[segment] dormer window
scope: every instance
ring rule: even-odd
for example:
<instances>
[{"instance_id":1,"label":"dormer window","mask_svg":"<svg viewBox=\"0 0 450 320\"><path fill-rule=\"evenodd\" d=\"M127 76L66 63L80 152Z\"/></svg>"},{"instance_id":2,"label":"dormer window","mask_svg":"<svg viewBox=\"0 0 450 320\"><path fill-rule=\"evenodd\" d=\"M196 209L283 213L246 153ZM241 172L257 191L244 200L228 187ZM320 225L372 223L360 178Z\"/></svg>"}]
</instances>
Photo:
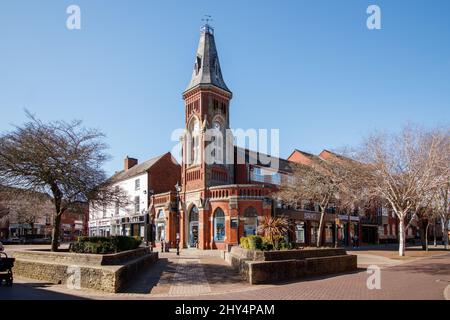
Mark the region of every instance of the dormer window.
<instances>
[{"instance_id":1,"label":"dormer window","mask_svg":"<svg viewBox=\"0 0 450 320\"><path fill-rule=\"evenodd\" d=\"M195 66L195 71L197 75L200 71L201 67L201 57L199 56L197 56Z\"/></svg>"}]
</instances>

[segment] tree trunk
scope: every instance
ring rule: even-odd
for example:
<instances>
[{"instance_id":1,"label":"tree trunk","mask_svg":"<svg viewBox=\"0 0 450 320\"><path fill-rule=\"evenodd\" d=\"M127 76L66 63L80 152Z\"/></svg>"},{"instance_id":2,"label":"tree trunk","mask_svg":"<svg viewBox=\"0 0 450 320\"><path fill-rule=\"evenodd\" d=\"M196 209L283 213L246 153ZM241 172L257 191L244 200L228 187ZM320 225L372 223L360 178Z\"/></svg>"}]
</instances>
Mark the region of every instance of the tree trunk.
<instances>
[{"instance_id":1,"label":"tree trunk","mask_svg":"<svg viewBox=\"0 0 450 320\"><path fill-rule=\"evenodd\" d=\"M434 247L438 246L437 245L436 232L436 219L435 219L433 227L434 243Z\"/></svg>"},{"instance_id":2,"label":"tree trunk","mask_svg":"<svg viewBox=\"0 0 450 320\"><path fill-rule=\"evenodd\" d=\"M427 225L425 229L425 246L427 252L428 250L428 229L430 224L431 223L427 222Z\"/></svg>"},{"instance_id":3,"label":"tree trunk","mask_svg":"<svg viewBox=\"0 0 450 320\"><path fill-rule=\"evenodd\" d=\"M51 252L56 252L58 251L59 243L60 230L61 218L61 213L57 213L55 216L53 225L52 234Z\"/></svg>"},{"instance_id":4,"label":"tree trunk","mask_svg":"<svg viewBox=\"0 0 450 320\"><path fill-rule=\"evenodd\" d=\"M420 236L421 240L422 250L427 250L427 242L426 228L424 225L424 221L421 220L419 223L419 228Z\"/></svg>"},{"instance_id":5,"label":"tree trunk","mask_svg":"<svg viewBox=\"0 0 450 320\"><path fill-rule=\"evenodd\" d=\"M399 256L405 256L405 250L406 234L405 230L404 215L403 217L399 219Z\"/></svg>"},{"instance_id":6,"label":"tree trunk","mask_svg":"<svg viewBox=\"0 0 450 320\"><path fill-rule=\"evenodd\" d=\"M320 218L318 234L317 239L316 246L319 247L320 247L321 243L322 235L323 222L325 213L325 210L322 210Z\"/></svg>"},{"instance_id":7,"label":"tree trunk","mask_svg":"<svg viewBox=\"0 0 450 320\"><path fill-rule=\"evenodd\" d=\"M449 240L448 235L448 221L443 219L441 219L442 225L442 240L445 250L447 250Z\"/></svg>"},{"instance_id":8,"label":"tree trunk","mask_svg":"<svg viewBox=\"0 0 450 320\"><path fill-rule=\"evenodd\" d=\"M35 233L34 232L34 224L32 221L30 224L31 229L31 233L32 237L33 237Z\"/></svg>"}]
</instances>

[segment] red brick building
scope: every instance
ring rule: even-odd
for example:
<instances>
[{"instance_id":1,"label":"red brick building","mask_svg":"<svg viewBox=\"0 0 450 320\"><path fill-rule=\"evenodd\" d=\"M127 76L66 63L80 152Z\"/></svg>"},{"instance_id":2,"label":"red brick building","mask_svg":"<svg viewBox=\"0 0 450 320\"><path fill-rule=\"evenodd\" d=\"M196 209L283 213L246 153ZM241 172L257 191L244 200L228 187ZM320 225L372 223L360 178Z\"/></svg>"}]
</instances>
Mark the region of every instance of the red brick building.
<instances>
[{"instance_id":1,"label":"red brick building","mask_svg":"<svg viewBox=\"0 0 450 320\"><path fill-rule=\"evenodd\" d=\"M208 24L202 28L190 83L182 95L184 102L186 135L181 139L182 147L182 155L180 189L178 193L172 187L163 193L153 195L149 208L156 235L156 242L166 242L169 247L175 247L178 238L182 248L224 249L231 245L237 245L241 237L257 233L257 227L265 216L278 215L287 216L291 223L292 229L287 240L302 245L314 245L318 236L322 237L322 243L326 245L351 245L353 236L357 236L359 244L374 244L379 242L379 232L384 227L382 223L386 222L388 230L396 219L385 219L383 211L375 208L364 213L358 212L340 212L333 205L328 208L322 233L318 233L320 216L318 208L314 203L306 202L300 207L294 208L285 207L274 200L271 195L283 183L290 180L292 172L291 163L309 164L314 157L325 159L341 157L325 149L319 156L296 150L285 160L234 146L233 135L229 135L232 92L224 82L215 43L214 30ZM219 132L217 136L210 132Z\"/></svg>"}]
</instances>

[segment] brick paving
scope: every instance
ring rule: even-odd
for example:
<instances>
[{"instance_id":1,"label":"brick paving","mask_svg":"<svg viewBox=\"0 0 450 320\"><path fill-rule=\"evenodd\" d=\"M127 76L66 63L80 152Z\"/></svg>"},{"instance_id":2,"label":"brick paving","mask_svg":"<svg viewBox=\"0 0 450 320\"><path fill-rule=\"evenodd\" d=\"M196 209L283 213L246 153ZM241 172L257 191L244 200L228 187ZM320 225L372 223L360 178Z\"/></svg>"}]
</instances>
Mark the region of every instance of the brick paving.
<instances>
[{"instance_id":1,"label":"brick paving","mask_svg":"<svg viewBox=\"0 0 450 320\"><path fill-rule=\"evenodd\" d=\"M178 259L177 264L176 272L174 276L171 280L171 284L169 292L170 296L176 295L189 296L210 293L211 291L209 284L205 275L204 269L200 259Z\"/></svg>"},{"instance_id":2,"label":"brick paving","mask_svg":"<svg viewBox=\"0 0 450 320\"><path fill-rule=\"evenodd\" d=\"M179 257L174 253L160 253L160 261L140 274L125 292L118 294L106 294L91 290L69 290L65 286L48 284L28 279L16 279L17 284L12 288L0 288L0 299L39 299L43 298L54 299L73 299L77 298L100 299L232 299L254 300L293 299L299 300L314 299L348 299L352 300L365 299L444 299L444 292L450 283L450 253L444 253L407 260L400 260L384 255L378 255L376 251L365 250L351 252L358 254L359 271L349 274L337 275L309 278L294 282L279 283L274 285L259 285L251 286L242 280L239 274L228 266L219 256L219 252L188 250L183 250ZM366 283L369 275L366 271L367 265L378 265L381 269L381 289L368 290Z\"/></svg>"}]
</instances>

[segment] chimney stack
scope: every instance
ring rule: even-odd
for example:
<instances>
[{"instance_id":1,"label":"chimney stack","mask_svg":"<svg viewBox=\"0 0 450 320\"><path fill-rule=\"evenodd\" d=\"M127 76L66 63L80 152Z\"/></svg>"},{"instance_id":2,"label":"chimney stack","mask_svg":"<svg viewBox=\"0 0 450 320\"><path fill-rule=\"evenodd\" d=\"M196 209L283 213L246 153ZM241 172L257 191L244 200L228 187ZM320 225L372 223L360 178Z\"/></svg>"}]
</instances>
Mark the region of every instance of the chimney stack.
<instances>
[{"instance_id":1,"label":"chimney stack","mask_svg":"<svg viewBox=\"0 0 450 320\"><path fill-rule=\"evenodd\" d=\"M130 169L138 164L138 159L132 158L131 158L127 156L124 161L124 167L125 171L129 170Z\"/></svg>"}]
</instances>

